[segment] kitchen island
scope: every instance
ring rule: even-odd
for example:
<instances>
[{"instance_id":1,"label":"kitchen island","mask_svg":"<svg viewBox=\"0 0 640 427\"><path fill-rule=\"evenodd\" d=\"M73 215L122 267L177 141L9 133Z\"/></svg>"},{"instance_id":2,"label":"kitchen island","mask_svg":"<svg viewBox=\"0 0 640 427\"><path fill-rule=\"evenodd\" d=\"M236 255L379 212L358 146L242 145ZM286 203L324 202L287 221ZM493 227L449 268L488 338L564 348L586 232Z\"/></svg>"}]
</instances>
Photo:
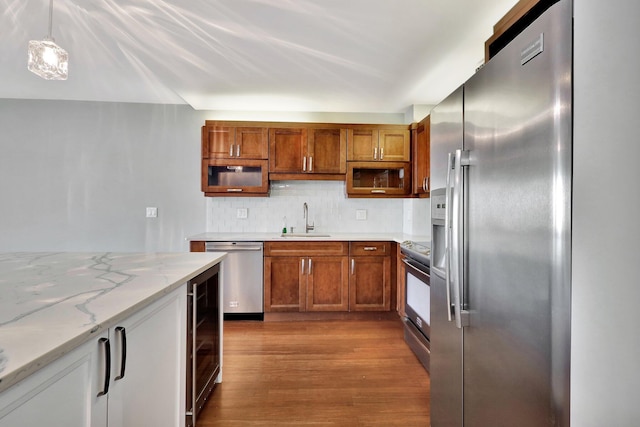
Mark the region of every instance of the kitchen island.
<instances>
[{"instance_id":1,"label":"kitchen island","mask_svg":"<svg viewBox=\"0 0 640 427\"><path fill-rule=\"evenodd\" d=\"M104 383L105 372L118 362L121 370L112 375L137 377L130 367L124 372L124 360L135 362L136 336L133 332L129 340L129 354L125 351L110 364L109 341L117 342L118 325L130 322L131 330L146 322L148 327L140 338L147 336L163 346L163 353L171 354L178 381L183 383L185 376L186 282L222 261L225 253L167 253L163 254L141 253L2 253L0 257L0 426L12 417L11 413L46 395L46 388L57 383L63 384L66 373L78 371L83 384L88 382L103 395L107 394L109 382ZM84 419L72 425L119 425L101 420L101 406L107 406L107 399L99 402L92 391L88 397L98 408L78 408ZM35 381L33 390L24 387L34 378L86 347L87 351L82 352L72 364L44 381ZM179 408L185 408L182 401L172 403ZM47 420L50 415L43 411L42 419ZM150 360L159 356L155 353L148 355ZM167 330L153 329L165 325ZM175 396L178 390L169 390ZM111 388L116 389L115 380ZM59 391L65 391L62 384ZM182 394L185 386L181 383ZM46 425L59 425L54 422Z\"/></svg>"}]
</instances>

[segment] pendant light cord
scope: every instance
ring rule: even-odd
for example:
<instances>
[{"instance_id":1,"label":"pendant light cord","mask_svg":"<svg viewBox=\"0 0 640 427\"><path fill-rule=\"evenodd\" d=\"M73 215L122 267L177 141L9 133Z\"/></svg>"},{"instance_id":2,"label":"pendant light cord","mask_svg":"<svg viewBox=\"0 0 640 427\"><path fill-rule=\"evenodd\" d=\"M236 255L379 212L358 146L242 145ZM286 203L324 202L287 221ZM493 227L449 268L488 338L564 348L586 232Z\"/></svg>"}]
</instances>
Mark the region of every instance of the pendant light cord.
<instances>
[{"instance_id":1,"label":"pendant light cord","mask_svg":"<svg viewBox=\"0 0 640 427\"><path fill-rule=\"evenodd\" d=\"M50 0L49 17L49 31L48 36L51 40L52 38L52 24L53 6L53 0Z\"/></svg>"}]
</instances>

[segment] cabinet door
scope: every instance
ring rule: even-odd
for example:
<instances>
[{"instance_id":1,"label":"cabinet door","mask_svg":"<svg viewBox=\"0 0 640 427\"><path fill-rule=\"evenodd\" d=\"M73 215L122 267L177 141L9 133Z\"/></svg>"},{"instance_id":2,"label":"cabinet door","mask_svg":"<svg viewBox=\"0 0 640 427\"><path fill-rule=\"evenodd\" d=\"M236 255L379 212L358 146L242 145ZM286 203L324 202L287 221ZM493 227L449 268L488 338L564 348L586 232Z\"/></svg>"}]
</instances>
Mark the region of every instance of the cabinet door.
<instances>
[{"instance_id":1,"label":"cabinet door","mask_svg":"<svg viewBox=\"0 0 640 427\"><path fill-rule=\"evenodd\" d=\"M252 127L237 127L235 133L235 145L234 149L236 157L247 159L268 159L268 128Z\"/></svg>"},{"instance_id":2,"label":"cabinet door","mask_svg":"<svg viewBox=\"0 0 640 427\"><path fill-rule=\"evenodd\" d=\"M302 128L273 128L269 130L269 173L302 173L306 168L307 129Z\"/></svg>"},{"instance_id":3,"label":"cabinet door","mask_svg":"<svg viewBox=\"0 0 640 427\"><path fill-rule=\"evenodd\" d=\"M234 147L235 141L235 128L226 126L202 126L202 158L227 158L232 157L235 153Z\"/></svg>"},{"instance_id":4,"label":"cabinet door","mask_svg":"<svg viewBox=\"0 0 640 427\"><path fill-rule=\"evenodd\" d=\"M409 162L348 162L347 169L347 193L348 197L401 197L410 194L411 190L411 168Z\"/></svg>"},{"instance_id":5,"label":"cabinet door","mask_svg":"<svg viewBox=\"0 0 640 427\"><path fill-rule=\"evenodd\" d=\"M430 116L428 116L420 122L419 121L412 140L412 154L413 175L412 193L422 197L424 196L428 197L430 193L429 187L430 173Z\"/></svg>"},{"instance_id":6,"label":"cabinet door","mask_svg":"<svg viewBox=\"0 0 640 427\"><path fill-rule=\"evenodd\" d=\"M347 140L347 161L370 161L378 159L378 129L348 129Z\"/></svg>"},{"instance_id":7,"label":"cabinet door","mask_svg":"<svg viewBox=\"0 0 640 427\"><path fill-rule=\"evenodd\" d=\"M206 196L241 196L245 195L256 196L267 196L269 191L268 178L268 160L242 160L220 159L202 159L201 183L201 187Z\"/></svg>"},{"instance_id":8,"label":"cabinet door","mask_svg":"<svg viewBox=\"0 0 640 427\"><path fill-rule=\"evenodd\" d=\"M349 306L350 311L390 311L390 258L387 256L382 257L376 256L363 256L361 257L351 257L350 274L350 281L349 285L350 289Z\"/></svg>"},{"instance_id":9,"label":"cabinet door","mask_svg":"<svg viewBox=\"0 0 640 427\"><path fill-rule=\"evenodd\" d=\"M304 311L305 293L304 283L306 279L304 275L306 264L306 258L294 257L264 257L264 308L265 312L293 312Z\"/></svg>"},{"instance_id":10,"label":"cabinet door","mask_svg":"<svg viewBox=\"0 0 640 427\"><path fill-rule=\"evenodd\" d=\"M99 343L99 339L106 340L108 336L106 332L73 350L64 356L46 366L12 387L0 394L0 427L29 427L36 426L59 427L107 427L107 395L98 396L105 384L106 358L104 344Z\"/></svg>"},{"instance_id":11,"label":"cabinet door","mask_svg":"<svg viewBox=\"0 0 640 427\"><path fill-rule=\"evenodd\" d=\"M346 174L346 145L347 138L345 129L333 128L335 129L326 128L328 129L309 129L308 149L307 172L318 174Z\"/></svg>"},{"instance_id":12,"label":"cabinet door","mask_svg":"<svg viewBox=\"0 0 640 427\"><path fill-rule=\"evenodd\" d=\"M349 307L348 276L348 257L344 256L337 257L311 257L308 262L307 269L306 311L347 311Z\"/></svg>"},{"instance_id":13,"label":"cabinet door","mask_svg":"<svg viewBox=\"0 0 640 427\"><path fill-rule=\"evenodd\" d=\"M378 156L376 160L396 162L410 162L410 132L408 129L404 130L388 130L384 129L379 131L379 143Z\"/></svg>"},{"instance_id":14,"label":"cabinet door","mask_svg":"<svg viewBox=\"0 0 640 427\"><path fill-rule=\"evenodd\" d=\"M112 346L112 385L109 394L108 413L109 427L147 426L162 427L185 426L185 412L186 320L186 284L182 287L116 325L110 331ZM126 358L123 358L123 344L126 335ZM124 333L117 328L124 328Z\"/></svg>"}]
</instances>

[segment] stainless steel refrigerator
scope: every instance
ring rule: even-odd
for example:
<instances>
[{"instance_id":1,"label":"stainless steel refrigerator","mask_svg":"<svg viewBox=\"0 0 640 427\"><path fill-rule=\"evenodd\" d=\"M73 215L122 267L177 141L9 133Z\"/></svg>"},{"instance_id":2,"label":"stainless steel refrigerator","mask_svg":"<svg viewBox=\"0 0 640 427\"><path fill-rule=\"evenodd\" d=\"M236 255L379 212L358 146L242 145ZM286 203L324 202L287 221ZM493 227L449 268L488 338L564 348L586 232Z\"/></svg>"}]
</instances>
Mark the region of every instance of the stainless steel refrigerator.
<instances>
[{"instance_id":1,"label":"stainless steel refrigerator","mask_svg":"<svg viewBox=\"0 0 640 427\"><path fill-rule=\"evenodd\" d=\"M552 5L510 42L472 77L431 112L431 168L433 188L432 194L431 331L431 425L435 427L460 426L569 426L570 340L572 137L572 2L563 0Z\"/></svg>"}]
</instances>

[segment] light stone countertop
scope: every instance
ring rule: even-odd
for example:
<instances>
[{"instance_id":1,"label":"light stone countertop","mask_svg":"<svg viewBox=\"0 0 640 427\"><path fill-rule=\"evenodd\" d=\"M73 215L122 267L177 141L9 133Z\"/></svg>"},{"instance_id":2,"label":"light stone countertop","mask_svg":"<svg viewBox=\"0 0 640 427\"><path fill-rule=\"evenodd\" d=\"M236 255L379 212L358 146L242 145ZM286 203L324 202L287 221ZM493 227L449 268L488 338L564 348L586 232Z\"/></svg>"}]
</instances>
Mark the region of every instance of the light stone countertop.
<instances>
[{"instance_id":1,"label":"light stone countertop","mask_svg":"<svg viewBox=\"0 0 640 427\"><path fill-rule=\"evenodd\" d=\"M430 241L430 236L419 236L400 233L355 233L309 232L308 236L282 237L280 233L242 232L221 233L219 232L207 232L187 237L187 241L216 241L220 242L225 241L394 241L398 243L408 240L419 242ZM296 235L303 234L295 232Z\"/></svg>"},{"instance_id":2,"label":"light stone countertop","mask_svg":"<svg viewBox=\"0 0 640 427\"><path fill-rule=\"evenodd\" d=\"M222 261L226 253L0 253L0 392L72 350L108 328L174 290L210 267Z\"/></svg>"}]
</instances>

